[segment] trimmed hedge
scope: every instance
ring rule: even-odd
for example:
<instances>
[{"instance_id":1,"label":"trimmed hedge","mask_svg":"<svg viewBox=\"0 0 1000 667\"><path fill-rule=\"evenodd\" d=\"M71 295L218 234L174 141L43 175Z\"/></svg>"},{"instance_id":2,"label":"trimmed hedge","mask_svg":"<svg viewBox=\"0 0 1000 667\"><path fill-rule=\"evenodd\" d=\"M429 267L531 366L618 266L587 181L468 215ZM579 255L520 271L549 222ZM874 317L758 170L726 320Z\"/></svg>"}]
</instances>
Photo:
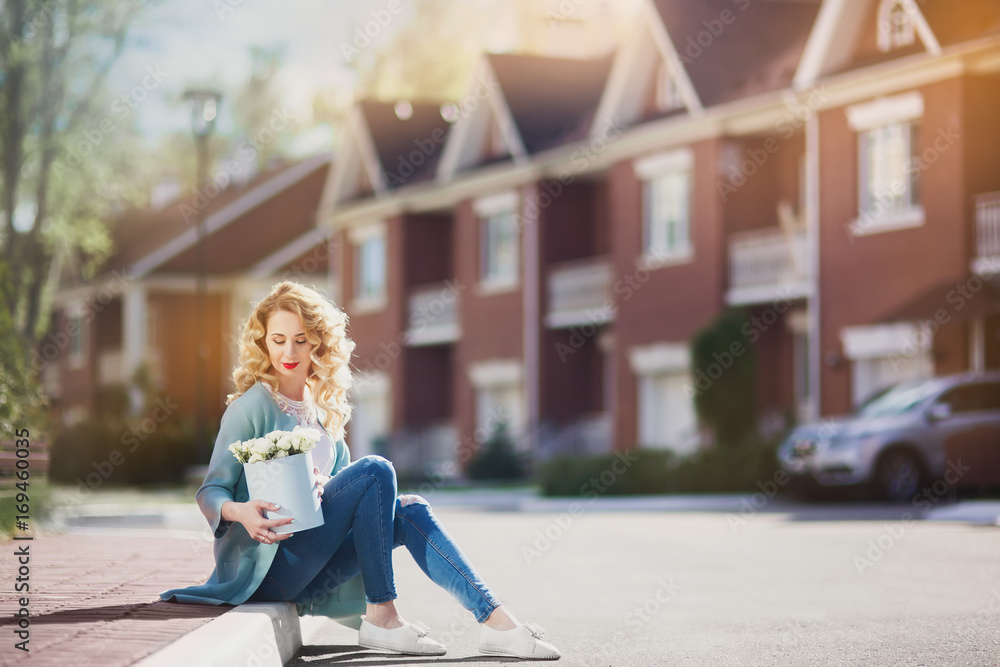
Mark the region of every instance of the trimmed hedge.
<instances>
[{"instance_id":1,"label":"trimmed hedge","mask_svg":"<svg viewBox=\"0 0 1000 667\"><path fill-rule=\"evenodd\" d=\"M777 468L776 443L746 445L735 448L714 448L681 458L671 452L658 450L631 450L605 455L581 457L559 457L551 459L539 467L538 478L542 494L546 496L577 496L682 493L735 493L757 491L757 483L773 479Z\"/></svg>"},{"instance_id":2,"label":"trimmed hedge","mask_svg":"<svg viewBox=\"0 0 1000 667\"><path fill-rule=\"evenodd\" d=\"M102 486L173 484L183 483L186 469L197 462L197 450L195 440L190 430L170 421L157 424L151 433L143 429L151 420L122 422L112 418L91 418L66 428L56 436L51 449L50 479L57 482L76 485L83 484L92 489Z\"/></svg>"}]
</instances>

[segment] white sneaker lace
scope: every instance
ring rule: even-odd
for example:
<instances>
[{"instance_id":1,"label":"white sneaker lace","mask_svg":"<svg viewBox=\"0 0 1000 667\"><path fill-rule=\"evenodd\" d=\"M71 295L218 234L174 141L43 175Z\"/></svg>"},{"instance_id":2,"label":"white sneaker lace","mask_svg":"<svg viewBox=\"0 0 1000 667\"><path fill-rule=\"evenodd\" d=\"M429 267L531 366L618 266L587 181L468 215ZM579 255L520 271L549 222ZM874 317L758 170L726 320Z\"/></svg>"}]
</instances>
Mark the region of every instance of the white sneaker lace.
<instances>
[{"instance_id":1,"label":"white sneaker lace","mask_svg":"<svg viewBox=\"0 0 1000 667\"><path fill-rule=\"evenodd\" d=\"M523 625L536 639L540 639L545 635L545 630L538 625L533 623L527 623Z\"/></svg>"},{"instance_id":2,"label":"white sneaker lace","mask_svg":"<svg viewBox=\"0 0 1000 667\"><path fill-rule=\"evenodd\" d=\"M407 626L411 629L417 634L418 638L428 636L430 632L430 628L424 624L420 622L410 622Z\"/></svg>"}]
</instances>

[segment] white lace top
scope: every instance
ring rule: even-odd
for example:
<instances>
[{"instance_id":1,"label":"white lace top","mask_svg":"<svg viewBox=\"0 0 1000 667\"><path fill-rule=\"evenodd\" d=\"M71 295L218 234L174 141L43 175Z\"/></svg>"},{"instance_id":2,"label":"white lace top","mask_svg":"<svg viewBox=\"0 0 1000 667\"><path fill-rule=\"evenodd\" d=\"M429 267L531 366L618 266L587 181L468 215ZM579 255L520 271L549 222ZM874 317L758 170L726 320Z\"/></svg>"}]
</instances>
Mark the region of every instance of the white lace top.
<instances>
[{"instance_id":1,"label":"white lace top","mask_svg":"<svg viewBox=\"0 0 1000 667\"><path fill-rule=\"evenodd\" d=\"M331 472L335 457L335 452L333 444L329 435L319 422L316 407L308 395L301 401L294 400L275 390L268 383L262 383L268 391L281 411L296 418L300 426L316 428L323 435L312 451L313 462L322 473L327 474Z\"/></svg>"}]
</instances>

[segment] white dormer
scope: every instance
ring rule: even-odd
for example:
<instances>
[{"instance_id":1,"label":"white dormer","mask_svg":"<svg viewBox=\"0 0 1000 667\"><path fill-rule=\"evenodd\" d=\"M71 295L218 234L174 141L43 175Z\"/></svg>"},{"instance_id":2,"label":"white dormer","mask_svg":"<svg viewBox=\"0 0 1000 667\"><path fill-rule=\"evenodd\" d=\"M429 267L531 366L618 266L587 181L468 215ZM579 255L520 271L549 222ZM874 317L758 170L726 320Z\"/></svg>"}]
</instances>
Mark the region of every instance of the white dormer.
<instances>
[{"instance_id":1,"label":"white dormer","mask_svg":"<svg viewBox=\"0 0 1000 667\"><path fill-rule=\"evenodd\" d=\"M914 23L914 18L916 14L916 6L913 0L882 0L878 8L877 25L877 47L882 52L887 52L894 49L911 46L915 43L916 33Z\"/></svg>"}]
</instances>

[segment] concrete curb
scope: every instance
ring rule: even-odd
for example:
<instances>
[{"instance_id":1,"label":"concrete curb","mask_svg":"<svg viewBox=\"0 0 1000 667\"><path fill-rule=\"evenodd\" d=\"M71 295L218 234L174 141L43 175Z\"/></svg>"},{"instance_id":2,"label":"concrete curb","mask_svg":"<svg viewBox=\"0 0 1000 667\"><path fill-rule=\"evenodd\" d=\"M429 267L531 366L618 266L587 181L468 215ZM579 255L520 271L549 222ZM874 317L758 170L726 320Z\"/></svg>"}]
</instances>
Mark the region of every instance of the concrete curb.
<instances>
[{"instance_id":1,"label":"concrete curb","mask_svg":"<svg viewBox=\"0 0 1000 667\"><path fill-rule=\"evenodd\" d=\"M271 666L281 667L290 660L303 644L302 632L295 604L282 602L244 603L134 664L140 667L175 667L179 665L196 665L200 667Z\"/></svg>"},{"instance_id":2,"label":"concrete curb","mask_svg":"<svg viewBox=\"0 0 1000 667\"><path fill-rule=\"evenodd\" d=\"M956 504L929 510L925 515L925 519L931 521L946 521L970 523L974 525L1000 525L1000 501L963 501Z\"/></svg>"}]
</instances>

